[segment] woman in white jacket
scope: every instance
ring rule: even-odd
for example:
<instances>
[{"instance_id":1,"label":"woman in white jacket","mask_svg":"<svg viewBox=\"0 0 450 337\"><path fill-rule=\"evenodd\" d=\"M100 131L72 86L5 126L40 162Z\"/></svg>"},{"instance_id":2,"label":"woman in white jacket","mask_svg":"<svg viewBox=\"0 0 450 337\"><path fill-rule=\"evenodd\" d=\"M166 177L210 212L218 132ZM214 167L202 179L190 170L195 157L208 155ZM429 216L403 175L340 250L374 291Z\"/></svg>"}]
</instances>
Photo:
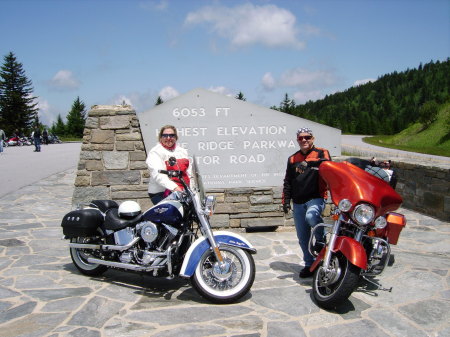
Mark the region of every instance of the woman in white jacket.
<instances>
[{"instance_id":1,"label":"woman in white jacket","mask_svg":"<svg viewBox=\"0 0 450 337\"><path fill-rule=\"evenodd\" d=\"M165 125L160 129L159 136L159 143L151 149L146 160L150 173L148 192L151 200L154 205L161 201L163 199L171 192L183 190L182 184L170 179L167 175L159 173L159 170L179 170L183 171L183 178L189 186L192 175L192 169L189 160L187 150L177 145L178 136L176 128L171 125ZM170 157L175 157L177 163L173 166L170 166L169 161L168 163Z\"/></svg>"}]
</instances>

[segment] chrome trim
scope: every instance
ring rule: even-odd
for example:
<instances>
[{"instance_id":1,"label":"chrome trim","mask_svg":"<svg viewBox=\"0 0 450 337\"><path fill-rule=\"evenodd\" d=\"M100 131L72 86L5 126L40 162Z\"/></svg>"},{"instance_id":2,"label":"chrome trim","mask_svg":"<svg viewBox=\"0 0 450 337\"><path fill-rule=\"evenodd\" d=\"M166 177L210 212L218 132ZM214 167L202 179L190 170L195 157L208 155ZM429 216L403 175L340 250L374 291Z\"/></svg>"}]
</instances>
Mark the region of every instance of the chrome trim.
<instances>
[{"instance_id":1,"label":"chrome trim","mask_svg":"<svg viewBox=\"0 0 450 337\"><path fill-rule=\"evenodd\" d=\"M116 268L127 269L135 271L150 271L163 268L165 266L157 266L153 267L143 266L132 264L119 262L109 261L93 258L92 259L91 257L86 260L90 263L98 264Z\"/></svg>"},{"instance_id":2,"label":"chrome trim","mask_svg":"<svg viewBox=\"0 0 450 337\"><path fill-rule=\"evenodd\" d=\"M341 221L344 221L344 218L342 214L340 214L338 219L336 220L335 221L332 227L329 243L328 242L326 253L324 257L322 267L321 267L325 272L329 272L329 267L332 255L332 251L334 248L337 237L340 229L340 225Z\"/></svg>"},{"instance_id":3,"label":"chrome trim","mask_svg":"<svg viewBox=\"0 0 450 337\"><path fill-rule=\"evenodd\" d=\"M101 249L104 250L113 250L122 251L130 249L133 246L140 240L140 237L135 237L131 242L126 245L101 245Z\"/></svg>"},{"instance_id":4,"label":"chrome trim","mask_svg":"<svg viewBox=\"0 0 450 337\"><path fill-rule=\"evenodd\" d=\"M382 267L379 271L371 271L363 272L363 275L369 276L373 276L380 275L384 270L388 264L390 259L391 252L390 245L388 242L388 241L378 237L371 237L364 235L364 238L368 238L372 240L373 241L375 240L379 240L383 246L384 244L387 250L386 257L386 259L383 266Z\"/></svg>"},{"instance_id":5,"label":"chrome trim","mask_svg":"<svg viewBox=\"0 0 450 337\"><path fill-rule=\"evenodd\" d=\"M330 228L330 229L334 226L330 224L320 223L316 225L312 228L312 229L308 245L308 250L311 255L315 257L319 256L318 255L312 248L313 248L313 241L315 237L315 232L319 227ZM325 230L324 231L324 235L326 235Z\"/></svg>"},{"instance_id":6,"label":"chrome trim","mask_svg":"<svg viewBox=\"0 0 450 337\"><path fill-rule=\"evenodd\" d=\"M140 239L139 237L134 238L129 244L125 245L97 245L91 244L73 243L69 243L69 247L71 248L84 249L91 249L110 250L123 251L127 250L137 243Z\"/></svg>"},{"instance_id":7,"label":"chrome trim","mask_svg":"<svg viewBox=\"0 0 450 337\"><path fill-rule=\"evenodd\" d=\"M101 245L90 244L74 243L69 243L69 247L71 248L84 249L101 249Z\"/></svg>"}]
</instances>

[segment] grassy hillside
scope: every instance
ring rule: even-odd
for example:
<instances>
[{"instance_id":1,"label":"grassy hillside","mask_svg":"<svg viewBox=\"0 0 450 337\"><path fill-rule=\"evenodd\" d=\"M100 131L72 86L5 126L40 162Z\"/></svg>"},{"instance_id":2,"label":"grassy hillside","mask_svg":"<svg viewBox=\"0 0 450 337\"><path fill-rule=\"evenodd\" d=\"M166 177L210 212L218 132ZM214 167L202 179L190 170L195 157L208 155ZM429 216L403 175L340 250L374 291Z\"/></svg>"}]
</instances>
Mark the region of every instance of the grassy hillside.
<instances>
[{"instance_id":1,"label":"grassy hillside","mask_svg":"<svg viewBox=\"0 0 450 337\"><path fill-rule=\"evenodd\" d=\"M373 145L381 146L403 150L442 156L450 157L450 102L440 109L437 120L425 129L421 123L415 123L406 129L395 135L389 136L377 136L364 138L364 141Z\"/></svg>"}]
</instances>

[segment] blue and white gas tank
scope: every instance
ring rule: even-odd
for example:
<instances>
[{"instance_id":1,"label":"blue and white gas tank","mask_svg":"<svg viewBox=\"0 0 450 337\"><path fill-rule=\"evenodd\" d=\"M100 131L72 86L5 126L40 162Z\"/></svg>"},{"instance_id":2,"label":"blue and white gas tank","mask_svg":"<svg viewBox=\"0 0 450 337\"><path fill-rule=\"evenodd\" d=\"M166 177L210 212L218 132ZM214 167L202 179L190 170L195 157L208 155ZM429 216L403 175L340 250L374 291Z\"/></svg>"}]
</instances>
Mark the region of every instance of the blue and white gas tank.
<instances>
[{"instance_id":1,"label":"blue and white gas tank","mask_svg":"<svg viewBox=\"0 0 450 337\"><path fill-rule=\"evenodd\" d=\"M177 200L164 200L162 201L145 212L143 215L144 220L151 221L158 224L163 223L170 225L175 227L181 223L184 215L184 210L182 204Z\"/></svg>"}]
</instances>

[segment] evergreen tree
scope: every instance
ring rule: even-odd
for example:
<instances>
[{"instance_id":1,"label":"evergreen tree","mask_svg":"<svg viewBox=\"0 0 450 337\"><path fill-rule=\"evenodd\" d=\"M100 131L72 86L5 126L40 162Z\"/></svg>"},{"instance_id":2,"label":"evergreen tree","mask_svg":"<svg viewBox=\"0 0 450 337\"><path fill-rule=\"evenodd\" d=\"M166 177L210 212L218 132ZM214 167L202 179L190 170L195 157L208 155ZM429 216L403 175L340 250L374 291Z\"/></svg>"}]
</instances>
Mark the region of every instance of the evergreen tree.
<instances>
[{"instance_id":1,"label":"evergreen tree","mask_svg":"<svg viewBox=\"0 0 450 337\"><path fill-rule=\"evenodd\" d=\"M287 93L284 100L280 105L280 110L298 116L339 128L344 132L364 134L394 134L399 132L415 122L421 122L425 127L433 122L440 107L450 101L450 58L443 62L430 62L424 65L420 64L417 69L409 69L403 72L395 72L379 77L376 81L367 83L356 87L352 87L343 92L334 93L314 102L310 101L302 105L292 106Z\"/></svg>"},{"instance_id":2,"label":"evergreen tree","mask_svg":"<svg viewBox=\"0 0 450 337\"><path fill-rule=\"evenodd\" d=\"M0 122L7 134L11 134L16 130L20 130L26 134L30 131L38 113L37 104L33 101L37 98L32 96L33 90L32 83L25 75L22 64L17 61L14 54L11 52L4 57L4 63L1 68L0 73Z\"/></svg>"},{"instance_id":3,"label":"evergreen tree","mask_svg":"<svg viewBox=\"0 0 450 337\"><path fill-rule=\"evenodd\" d=\"M418 121L423 124L424 127L426 128L433 122L437 119L437 117L439 110L439 105L434 101L430 101L425 103L419 108L419 116Z\"/></svg>"},{"instance_id":4,"label":"evergreen tree","mask_svg":"<svg viewBox=\"0 0 450 337\"><path fill-rule=\"evenodd\" d=\"M294 109L295 109L295 101L290 99L287 93L286 92L284 100L281 102L280 107L280 111L292 114Z\"/></svg>"},{"instance_id":5,"label":"evergreen tree","mask_svg":"<svg viewBox=\"0 0 450 337\"><path fill-rule=\"evenodd\" d=\"M158 96L157 100L155 104L155 106L159 105L163 103L164 103L161 97L162 96Z\"/></svg>"},{"instance_id":6,"label":"evergreen tree","mask_svg":"<svg viewBox=\"0 0 450 337\"><path fill-rule=\"evenodd\" d=\"M57 121L55 124L54 122L51 128L50 127L50 132L58 136L62 136L66 134L66 127L62 119L60 114L58 114Z\"/></svg>"},{"instance_id":7,"label":"evergreen tree","mask_svg":"<svg viewBox=\"0 0 450 337\"><path fill-rule=\"evenodd\" d=\"M81 138L83 135L85 123L86 115L85 105L78 96L73 103L70 111L67 116L67 123L65 129L65 134L71 136Z\"/></svg>"},{"instance_id":8,"label":"evergreen tree","mask_svg":"<svg viewBox=\"0 0 450 337\"><path fill-rule=\"evenodd\" d=\"M237 99L244 101L246 101L246 98L245 98L243 93L241 91L234 97Z\"/></svg>"}]
</instances>

